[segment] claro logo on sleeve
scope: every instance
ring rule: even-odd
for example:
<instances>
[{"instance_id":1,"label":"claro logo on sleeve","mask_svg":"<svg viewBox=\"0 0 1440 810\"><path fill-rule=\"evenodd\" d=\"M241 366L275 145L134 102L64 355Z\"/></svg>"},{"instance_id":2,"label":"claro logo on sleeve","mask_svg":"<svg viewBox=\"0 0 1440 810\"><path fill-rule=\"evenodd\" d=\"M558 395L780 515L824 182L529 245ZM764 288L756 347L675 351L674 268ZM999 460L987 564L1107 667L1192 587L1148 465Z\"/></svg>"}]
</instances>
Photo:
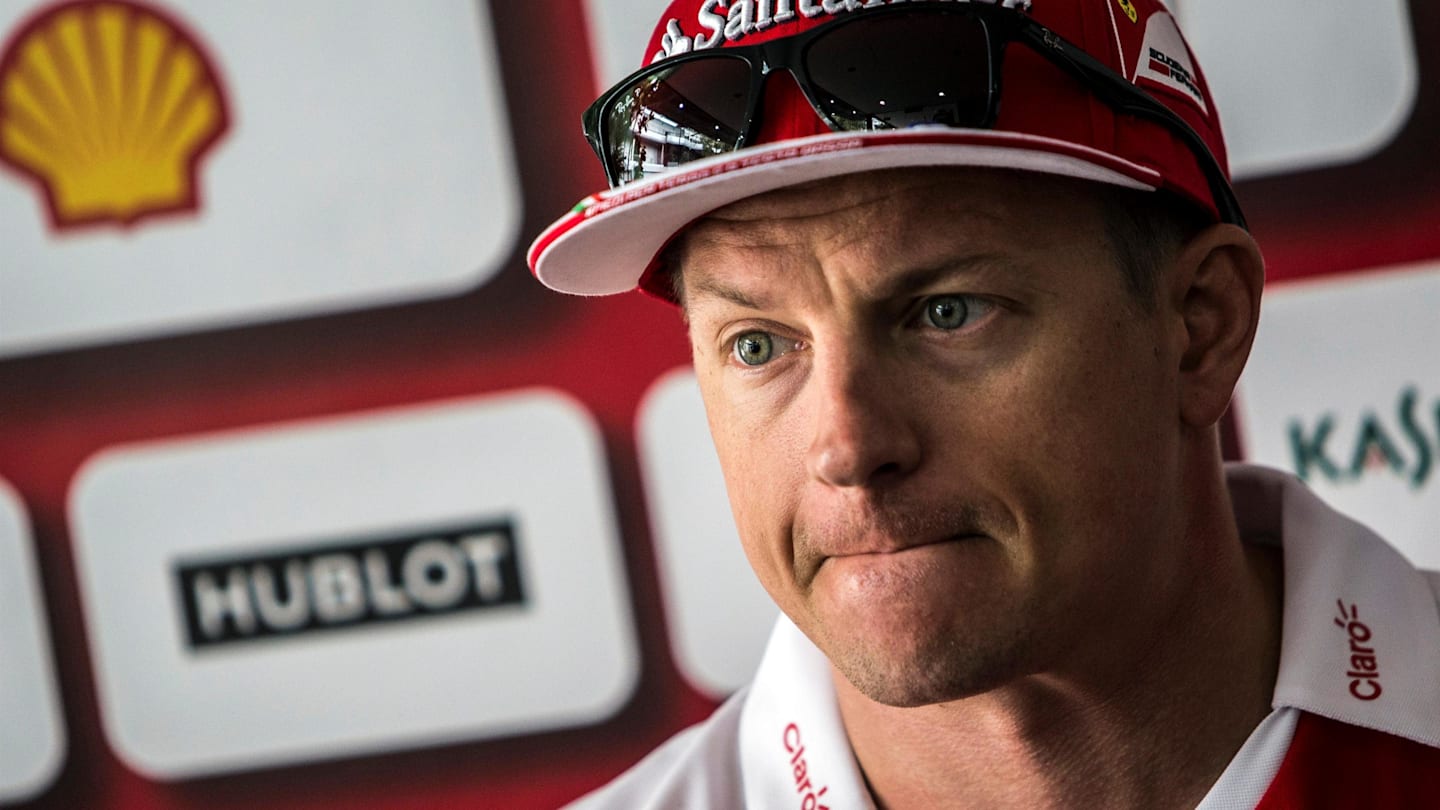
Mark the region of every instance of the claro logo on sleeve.
<instances>
[{"instance_id":1,"label":"claro logo on sleeve","mask_svg":"<svg viewBox=\"0 0 1440 810\"><path fill-rule=\"evenodd\" d=\"M174 573L182 595L186 640L193 650L240 643L524 604L524 595L515 547L515 532L510 522L503 522L413 533L397 538L298 548L283 553L176 563Z\"/></svg>"}]
</instances>

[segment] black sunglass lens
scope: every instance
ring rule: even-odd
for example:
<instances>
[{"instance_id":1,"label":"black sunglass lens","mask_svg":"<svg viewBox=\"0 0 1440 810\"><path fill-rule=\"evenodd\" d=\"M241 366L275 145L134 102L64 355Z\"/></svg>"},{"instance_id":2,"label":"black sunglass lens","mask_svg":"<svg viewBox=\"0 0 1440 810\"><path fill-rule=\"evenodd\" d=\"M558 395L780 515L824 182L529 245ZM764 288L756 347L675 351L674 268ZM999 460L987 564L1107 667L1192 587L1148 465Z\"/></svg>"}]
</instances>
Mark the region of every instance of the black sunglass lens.
<instances>
[{"instance_id":1,"label":"black sunglass lens","mask_svg":"<svg viewBox=\"0 0 1440 810\"><path fill-rule=\"evenodd\" d=\"M836 128L848 130L896 129L928 124L979 128L991 124L991 63L989 39L983 21L964 13L916 13L885 16L839 25L813 43L805 55L804 68L810 79L814 100Z\"/></svg>"},{"instance_id":2,"label":"black sunglass lens","mask_svg":"<svg viewBox=\"0 0 1440 810\"><path fill-rule=\"evenodd\" d=\"M744 132L750 105L751 66L742 59L717 55L713 58L691 60L647 74L609 105L605 123L607 156L617 185L628 183L685 163L737 149Z\"/></svg>"}]
</instances>

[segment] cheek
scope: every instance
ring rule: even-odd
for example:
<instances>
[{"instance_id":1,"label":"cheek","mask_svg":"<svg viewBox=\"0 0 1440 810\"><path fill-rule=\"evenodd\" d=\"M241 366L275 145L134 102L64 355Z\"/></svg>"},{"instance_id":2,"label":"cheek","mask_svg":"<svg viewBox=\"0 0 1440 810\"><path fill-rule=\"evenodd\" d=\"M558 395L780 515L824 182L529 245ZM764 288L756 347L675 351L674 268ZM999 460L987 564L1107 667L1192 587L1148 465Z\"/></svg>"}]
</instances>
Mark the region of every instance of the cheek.
<instances>
[{"instance_id":1,"label":"cheek","mask_svg":"<svg viewBox=\"0 0 1440 810\"><path fill-rule=\"evenodd\" d=\"M996 471L999 486L1020 522L1031 564L1082 573L1125 562L1114 557L1129 555L1127 537L1147 537L1155 528L1156 504L1166 502L1165 483L1177 475L1178 417L1170 392L1172 385L1143 335L1132 329L1118 329L1108 335L1091 335L1088 346L1076 337L1055 343L1056 351L1034 353L995 390L981 433L998 438L989 444L987 466Z\"/></svg>"},{"instance_id":2,"label":"cheek","mask_svg":"<svg viewBox=\"0 0 1440 810\"><path fill-rule=\"evenodd\" d=\"M745 554L762 584L778 602L785 605L784 593L794 581L791 536L798 494L802 489L803 461L787 449L787 432L778 415L716 396L702 388L707 406L707 417L720 461L732 514Z\"/></svg>"},{"instance_id":3,"label":"cheek","mask_svg":"<svg viewBox=\"0 0 1440 810\"><path fill-rule=\"evenodd\" d=\"M1005 375L997 400L1006 404L991 410L1010 420L1035 451L1069 467L1100 469L1148 454L1148 449L1179 424L1173 396L1174 382L1154 350L1155 337L1135 323L1079 317L1056 327L1055 331L1026 354L1015 373ZM1107 324L1099 328L1090 328L1087 323Z\"/></svg>"}]
</instances>

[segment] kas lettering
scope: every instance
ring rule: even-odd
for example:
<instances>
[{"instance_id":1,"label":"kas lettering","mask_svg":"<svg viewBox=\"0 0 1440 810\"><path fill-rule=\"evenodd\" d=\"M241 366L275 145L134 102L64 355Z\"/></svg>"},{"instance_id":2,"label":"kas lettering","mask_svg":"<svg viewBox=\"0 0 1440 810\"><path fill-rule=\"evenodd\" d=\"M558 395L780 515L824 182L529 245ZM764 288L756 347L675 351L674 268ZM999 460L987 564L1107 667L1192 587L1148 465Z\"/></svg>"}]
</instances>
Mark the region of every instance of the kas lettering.
<instances>
[{"instance_id":1,"label":"kas lettering","mask_svg":"<svg viewBox=\"0 0 1440 810\"><path fill-rule=\"evenodd\" d=\"M1349 691L1356 698L1363 701L1376 700L1382 693L1377 658L1373 647L1363 646L1373 638L1370 628L1358 619L1358 607L1354 605L1348 606L1341 600L1337 600L1339 615L1334 620L1336 625L1347 631L1349 638L1350 662L1346 677L1350 678Z\"/></svg>"},{"instance_id":2,"label":"kas lettering","mask_svg":"<svg viewBox=\"0 0 1440 810\"><path fill-rule=\"evenodd\" d=\"M1311 431L1298 419L1292 419L1288 430L1296 474L1307 482L1315 472L1334 483L1359 480L1370 467L1382 465L1393 473L1407 479L1414 490L1425 485L1432 471L1435 454L1440 451L1440 399L1433 403L1432 414L1436 431L1434 438L1426 434L1421 423L1419 390L1412 386L1403 390L1397 403L1394 422L1399 428L1388 427L1374 411L1367 411L1362 416L1348 465L1337 464L1327 447L1336 423L1336 416L1329 413L1322 415ZM1413 452L1413 462L1408 462L1395 438L1396 434L1403 436Z\"/></svg>"},{"instance_id":3,"label":"kas lettering","mask_svg":"<svg viewBox=\"0 0 1440 810\"><path fill-rule=\"evenodd\" d=\"M210 572L200 572L194 579L193 592L200 628L208 639L223 637L227 617L240 635L254 635L261 625L273 632L295 631L317 621L325 626L355 621L370 613L382 617L409 614L419 610L438 612L450 609L462 602L471 588L483 603L503 599L505 588L500 562L508 553L507 539L494 533L461 537L455 542L437 539L416 544L407 551L399 567L399 582L385 553L374 548L361 554L337 553L288 560L283 567L286 598L282 599L270 565L236 566L229 568L221 586Z\"/></svg>"},{"instance_id":4,"label":"kas lettering","mask_svg":"<svg viewBox=\"0 0 1440 810\"><path fill-rule=\"evenodd\" d=\"M784 728L783 739L786 752L791 754L790 763L797 793L801 796L800 810L829 810L828 806L819 802L828 790L828 786L822 786L817 792L813 787L808 771L808 765L805 755L805 748L801 740L798 725L793 722Z\"/></svg>"},{"instance_id":5,"label":"kas lettering","mask_svg":"<svg viewBox=\"0 0 1440 810\"><path fill-rule=\"evenodd\" d=\"M700 31L691 36L686 35L679 19L669 20L661 40L661 50L654 55L652 62L682 53L716 47L724 41L735 41L747 35L768 29L772 25L789 22L797 18L797 13L804 18L813 18L822 15L833 15L918 0L704 0L699 10L696 22ZM1032 0L931 0L935 2L972 2L1028 10Z\"/></svg>"}]
</instances>

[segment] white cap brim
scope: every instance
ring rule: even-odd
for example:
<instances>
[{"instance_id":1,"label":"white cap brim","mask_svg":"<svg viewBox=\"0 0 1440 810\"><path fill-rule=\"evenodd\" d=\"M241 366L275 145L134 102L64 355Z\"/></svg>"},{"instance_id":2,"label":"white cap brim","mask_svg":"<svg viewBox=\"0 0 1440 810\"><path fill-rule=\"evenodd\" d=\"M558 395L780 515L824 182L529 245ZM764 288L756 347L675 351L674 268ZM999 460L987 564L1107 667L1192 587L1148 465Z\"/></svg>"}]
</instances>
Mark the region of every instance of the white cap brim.
<instances>
[{"instance_id":1,"label":"white cap brim","mask_svg":"<svg viewBox=\"0 0 1440 810\"><path fill-rule=\"evenodd\" d=\"M754 147L688 164L682 169L590 196L536 238L527 257L537 279L554 290L579 295L607 295L633 290L660 250L681 230L712 211L757 194L830 177L882 169L924 166L958 166L1015 169L1076 178L1141 190L1156 190L1162 181L1159 172L1099 150L1056 139L1003 131L924 127L898 131L829 133Z\"/></svg>"}]
</instances>

